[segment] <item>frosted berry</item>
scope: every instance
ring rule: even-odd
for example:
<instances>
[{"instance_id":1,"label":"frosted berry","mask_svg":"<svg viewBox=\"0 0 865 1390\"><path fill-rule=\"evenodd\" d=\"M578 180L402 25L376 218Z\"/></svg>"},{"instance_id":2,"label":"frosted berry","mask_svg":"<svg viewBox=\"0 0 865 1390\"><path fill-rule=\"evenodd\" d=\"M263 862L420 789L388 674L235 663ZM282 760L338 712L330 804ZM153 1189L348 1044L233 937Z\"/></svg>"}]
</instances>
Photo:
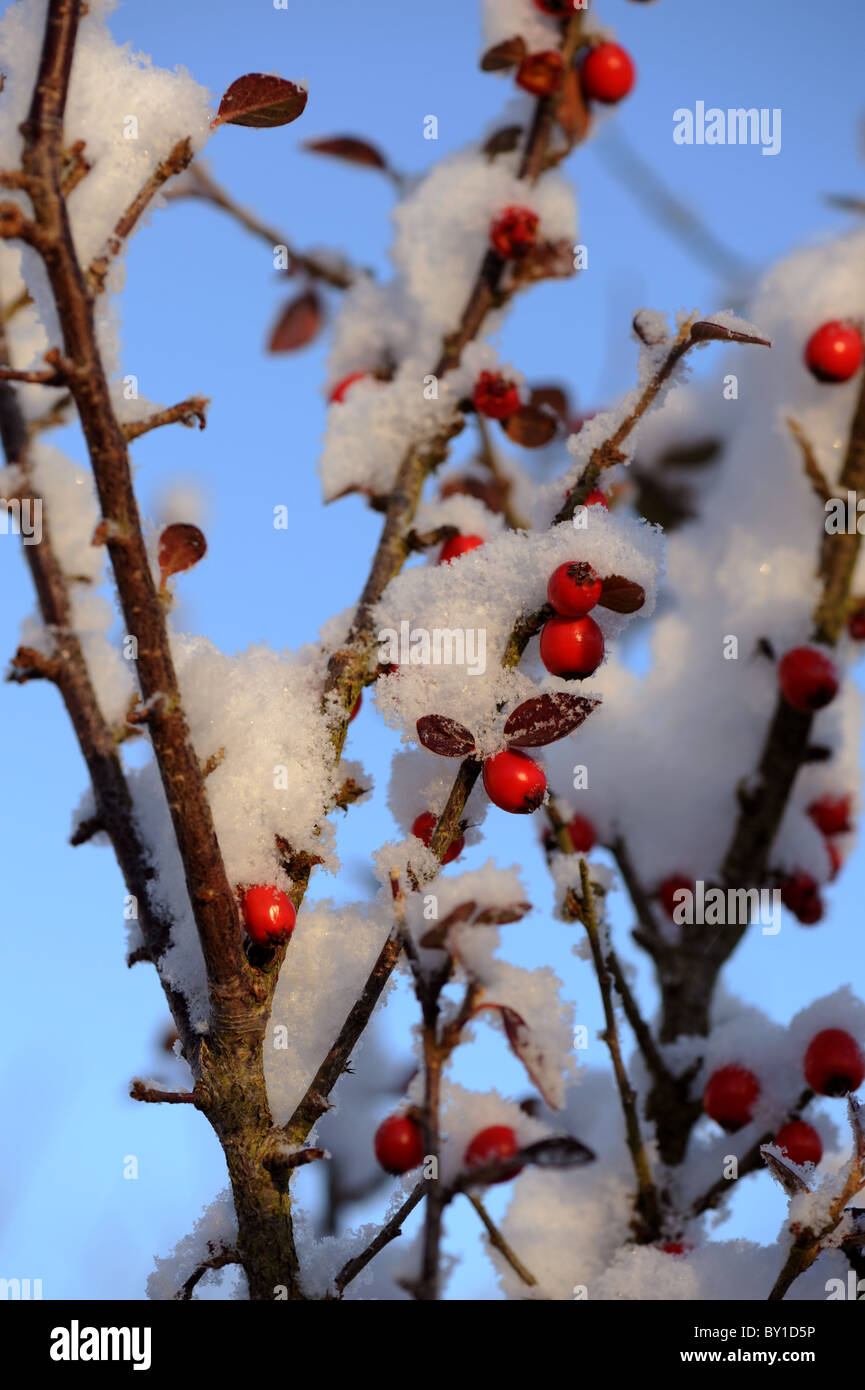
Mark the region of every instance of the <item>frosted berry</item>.
<instances>
[{"instance_id":1,"label":"frosted berry","mask_svg":"<svg viewBox=\"0 0 865 1390\"><path fill-rule=\"evenodd\" d=\"M657 891L659 899L664 909L672 920L675 910L681 905L675 901L675 896L681 889L693 894L694 888L694 881L682 875L675 874L670 876L661 883Z\"/></svg>"},{"instance_id":2,"label":"frosted berry","mask_svg":"<svg viewBox=\"0 0 865 1390\"><path fill-rule=\"evenodd\" d=\"M829 704L836 696L839 686L839 679L836 665L821 652L812 647L803 646L794 648L787 652L779 663L778 672L779 683L782 696L793 708L802 712L815 712Z\"/></svg>"},{"instance_id":3,"label":"frosted berry","mask_svg":"<svg viewBox=\"0 0 865 1390\"><path fill-rule=\"evenodd\" d=\"M814 925L823 917L823 906L816 880L805 872L796 872L781 884L781 901L803 925Z\"/></svg>"},{"instance_id":4,"label":"frosted berry","mask_svg":"<svg viewBox=\"0 0 865 1390\"><path fill-rule=\"evenodd\" d=\"M553 674L568 679L583 679L593 674L604 659L604 639L601 630L590 616L577 619L554 617L547 621L542 630L540 640L540 656L545 667Z\"/></svg>"},{"instance_id":5,"label":"frosted berry","mask_svg":"<svg viewBox=\"0 0 865 1390\"><path fill-rule=\"evenodd\" d=\"M494 1161L510 1158L520 1149L514 1130L508 1126L495 1125L486 1128L476 1134L465 1150L464 1161L467 1168L477 1168ZM521 1169L517 1168L510 1174L494 1180L496 1182L510 1181Z\"/></svg>"},{"instance_id":6,"label":"frosted berry","mask_svg":"<svg viewBox=\"0 0 865 1390\"><path fill-rule=\"evenodd\" d=\"M428 811L420 814L413 823L410 831L429 848L438 819L434 813ZM450 863L460 855L464 847L464 836L459 836L453 841L441 860L442 866Z\"/></svg>"},{"instance_id":7,"label":"frosted berry","mask_svg":"<svg viewBox=\"0 0 865 1390\"><path fill-rule=\"evenodd\" d=\"M493 248L503 259L519 259L536 245L539 220L537 215L528 208L520 206L508 206L490 225L490 241Z\"/></svg>"},{"instance_id":8,"label":"frosted berry","mask_svg":"<svg viewBox=\"0 0 865 1390\"><path fill-rule=\"evenodd\" d=\"M816 1129L805 1121L790 1121L779 1130L773 1142L778 1147L785 1151L790 1160L797 1164L811 1163L820 1164L823 1152L822 1142Z\"/></svg>"},{"instance_id":9,"label":"frosted berry","mask_svg":"<svg viewBox=\"0 0 865 1390\"><path fill-rule=\"evenodd\" d=\"M816 1093L828 1096L842 1096L857 1089L865 1078L865 1056L854 1038L844 1030L831 1028L819 1032L809 1044L803 1062L803 1069L806 1082Z\"/></svg>"},{"instance_id":10,"label":"frosted berry","mask_svg":"<svg viewBox=\"0 0 865 1390\"><path fill-rule=\"evenodd\" d=\"M710 1077L703 1094L703 1103L706 1114L729 1132L735 1132L750 1121L756 1101L760 1093L759 1082L752 1072L738 1065L728 1065L721 1068Z\"/></svg>"},{"instance_id":11,"label":"frosted berry","mask_svg":"<svg viewBox=\"0 0 865 1390\"><path fill-rule=\"evenodd\" d=\"M515 79L518 86L535 96L547 96L558 90L562 83L564 72L564 65L561 55L552 49L527 55L521 62L517 70Z\"/></svg>"},{"instance_id":12,"label":"frosted berry","mask_svg":"<svg viewBox=\"0 0 865 1390\"><path fill-rule=\"evenodd\" d=\"M447 563L484 544L483 538L475 535L457 535L448 540L444 545L437 561L439 565Z\"/></svg>"},{"instance_id":13,"label":"frosted berry","mask_svg":"<svg viewBox=\"0 0 865 1390\"><path fill-rule=\"evenodd\" d=\"M527 814L535 811L542 803L546 790L546 777L541 767L522 751L510 748L484 761L482 774L484 787L491 801L502 810L517 814Z\"/></svg>"},{"instance_id":14,"label":"frosted berry","mask_svg":"<svg viewBox=\"0 0 865 1390\"><path fill-rule=\"evenodd\" d=\"M584 503L586 507L597 505L601 506L605 510L609 510L609 504L605 493L599 489L593 489L586 497Z\"/></svg>"},{"instance_id":15,"label":"frosted berry","mask_svg":"<svg viewBox=\"0 0 865 1390\"><path fill-rule=\"evenodd\" d=\"M858 606L849 616L847 624L847 630L850 637L857 641L865 641L865 604Z\"/></svg>"},{"instance_id":16,"label":"frosted berry","mask_svg":"<svg viewBox=\"0 0 865 1390\"><path fill-rule=\"evenodd\" d=\"M374 1138L374 1149L377 1160L384 1170L395 1175L404 1173L420 1165L424 1157L423 1133L419 1124L406 1115L393 1115L384 1120L378 1128Z\"/></svg>"},{"instance_id":17,"label":"frosted berry","mask_svg":"<svg viewBox=\"0 0 865 1390\"><path fill-rule=\"evenodd\" d=\"M582 562L572 562L560 565L553 573L548 582L547 591L548 601L559 615L574 618L584 617L597 603L602 593L602 582L590 565Z\"/></svg>"},{"instance_id":18,"label":"frosted berry","mask_svg":"<svg viewBox=\"0 0 865 1390\"><path fill-rule=\"evenodd\" d=\"M847 381L860 369L865 355L865 344L860 329L851 323L840 320L832 320L823 324L812 334L805 348L805 362L808 368L817 379L826 383L838 383Z\"/></svg>"},{"instance_id":19,"label":"frosted berry","mask_svg":"<svg viewBox=\"0 0 865 1390\"><path fill-rule=\"evenodd\" d=\"M808 807L807 814L824 836L828 836L847 833L851 830L850 818L851 798L848 794L836 798L827 793L814 802Z\"/></svg>"},{"instance_id":20,"label":"frosted berry","mask_svg":"<svg viewBox=\"0 0 865 1390\"><path fill-rule=\"evenodd\" d=\"M294 905L285 893L273 886L267 885L255 885L245 890L241 900L241 911L246 931L253 942L262 947L272 946L290 937L295 925L296 915Z\"/></svg>"},{"instance_id":21,"label":"frosted berry","mask_svg":"<svg viewBox=\"0 0 865 1390\"><path fill-rule=\"evenodd\" d=\"M579 815L575 815L567 825L570 838L576 853L585 854L589 853L597 842L597 833L595 828L589 820Z\"/></svg>"},{"instance_id":22,"label":"frosted berry","mask_svg":"<svg viewBox=\"0 0 865 1390\"><path fill-rule=\"evenodd\" d=\"M343 378L333 389L329 398L329 403L340 403L344 402L347 392L354 383L362 379L369 377L369 373L362 371L356 371Z\"/></svg>"},{"instance_id":23,"label":"frosted berry","mask_svg":"<svg viewBox=\"0 0 865 1390\"><path fill-rule=\"evenodd\" d=\"M585 97L606 104L614 104L628 95L634 85L635 73L633 62L625 49L615 43L601 43L590 51L581 66L581 83Z\"/></svg>"},{"instance_id":24,"label":"frosted berry","mask_svg":"<svg viewBox=\"0 0 865 1390\"><path fill-rule=\"evenodd\" d=\"M484 416L495 419L506 419L516 413L521 407L519 392L516 384L497 373L482 371L478 379L473 394L473 402L477 411Z\"/></svg>"}]
</instances>

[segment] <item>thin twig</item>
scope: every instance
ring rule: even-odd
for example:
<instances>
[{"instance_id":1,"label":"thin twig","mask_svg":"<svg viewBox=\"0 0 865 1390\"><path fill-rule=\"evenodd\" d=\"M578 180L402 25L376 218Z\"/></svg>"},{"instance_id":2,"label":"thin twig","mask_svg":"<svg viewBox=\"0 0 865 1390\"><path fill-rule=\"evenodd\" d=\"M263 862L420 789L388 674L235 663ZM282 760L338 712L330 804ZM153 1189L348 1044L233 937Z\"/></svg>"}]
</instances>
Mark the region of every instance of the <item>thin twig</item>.
<instances>
[{"instance_id":1,"label":"thin twig","mask_svg":"<svg viewBox=\"0 0 865 1390\"><path fill-rule=\"evenodd\" d=\"M153 430L172 423L179 423L188 427L193 427L197 424L202 431L206 425L206 409L210 400L202 396L193 396L172 406L154 413L142 420L124 424L121 429L127 443Z\"/></svg>"},{"instance_id":2,"label":"thin twig","mask_svg":"<svg viewBox=\"0 0 865 1390\"><path fill-rule=\"evenodd\" d=\"M376 1255L402 1233L402 1227L406 1219L427 1193L431 1184L422 1180L414 1189L392 1218L381 1228L371 1243L358 1255L347 1261L335 1278L334 1284L340 1296L344 1290L371 1261Z\"/></svg>"},{"instance_id":3,"label":"thin twig","mask_svg":"<svg viewBox=\"0 0 865 1390\"><path fill-rule=\"evenodd\" d=\"M466 1192L465 1195L479 1216L487 1231L492 1245L504 1258L522 1281L529 1286L536 1286L538 1281L530 1272L518 1257L490 1217L481 1199L471 1192Z\"/></svg>"}]
</instances>

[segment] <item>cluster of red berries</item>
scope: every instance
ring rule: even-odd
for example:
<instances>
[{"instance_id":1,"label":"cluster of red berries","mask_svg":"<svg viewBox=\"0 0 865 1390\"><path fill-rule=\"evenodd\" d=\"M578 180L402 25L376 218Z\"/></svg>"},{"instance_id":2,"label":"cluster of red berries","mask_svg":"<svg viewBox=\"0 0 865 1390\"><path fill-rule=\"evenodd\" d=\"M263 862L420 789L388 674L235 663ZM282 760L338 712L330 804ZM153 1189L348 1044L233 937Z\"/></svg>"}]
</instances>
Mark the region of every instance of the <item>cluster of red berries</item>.
<instances>
[{"instance_id":1,"label":"cluster of red berries","mask_svg":"<svg viewBox=\"0 0 865 1390\"><path fill-rule=\"evenodd\" d=\"M473 391L473 403L478 413L492 419L506 420L519 411L522 405L516 384L498 373L487 371L481 371Z\"/></svg>"},{"instance_id":2,"label":"cluster of red berries","mask_svg":"<svg viewBox=\"0 0 865 1390\"><path fill-rule=\"evenodd\" d=\"M582 62L580 69L581 86L585 98L604 104L615 104L628 95L634 85L635 73L634 65L626 50L612 42L602 42L592 48ZM532 95L542 97L556 93L562 85L565 73L564 61L557 50L545 50L526 55L519 64L516 75L516 84ZM546 14L557 17L573 13L576 7L573 0L534 0L536 7Z\"/></svg>"},{"instance_id":3,"label":"cluster of red berries","mask_svg":"<svg viewBox=\"0 0 865 1390\"><path fill-rule=\"evenodd\" d=\"M865 1079L865 1055L856 1040L846 1030L831 1028L817 1033L808 1045L803 1060L803 1072L807 1085L818 1094L833 1097L842 1096L857 1089ZM761 1090L759 1081L752 1071L737 1064L729 1064L713 1073L704 1089L703 1106L706 1114L729 1132L737 1131L750 1121ZM775 1140L795 1162L819 1162L822 1148L816 1129L802 1121L792 1121L780 1130Z\"/></svg>"},{"instance_id":4,"label":"cluster of red berries","mask_svg":"<svg viewBox=\"0 0 865 1390\"><path fill-rule=\"evenodd\" d=\"M430 846L433 834L439 819L433 812L427 811L418 815L411 827L411 833L421 840L426 846ZM461 854L465 844L464 837L461 835L453 841L441 860L443 866L448 864L454 860Z\"/></svg>"},{"instance_id":5,"label":"cluster of red berries","mask_svg":"<svg viewBox=\"0 0 865 1390\"><path fill-rule=\"evenodd\" d=\"M834 837L848 832L852 829L850 820L851 800L849 795L837 797L828 793L811 804L806 812L822 835L832 866L831 878L835 878L841 866L842 858ZM812 876L802 871L796 871L781 886L781 899L785 906L805 925L813 925L822 919L823 905L817 882Z\"/></svg>"},{"instance_id":6,"label":"cluster of red berries","mask_svg":"<svg viewBox=\"0 0 865 1390\"><path fill-rule=\"evenodd\" d=\"M420 1165L424 1157L424 1139L421 1124L411 1114L396 1114L385 1119L376 1131L374 1142L375 1155L382 1168L393 1175L403 1174ZM464 1162L467 1168L477 1168L492 1162L508 1159L517 1153L520 1147L514 1129L503 1125L492 1125L478 1132L469 1143L464 1154ZM516 1168L513 1173L496 1181L507 1181L521 1170Z\"/></svg>"},{"instance_id":7,"label":"cluster of red berries","mask_svg":"<svg viewBox=\"0 0 865 1390\"><path fill-rule=\"evenodd\" d=\"M815 330L806 344L804 358L807 367L818 380L825 383L843 383L852 378L860 368L865 358L865 341L860 327L848 321L832 320L824 323Z\"/></svg>"},{"instance_id":8,"label":"cluster of red berries","mask_svg":"<svg viewBox=\"0 0 865 1390\"><path fill-rule=\"evenodd\" d=\"M596 622L588 615L601 597L602 581L590 565L582 562L572 562L560 565L549 579L547 591L548 600L557 615L545 623L540 636L540 655L544 665L552 674L569 679L583 679L593 674L604 659L604 637Z\"/></svg>"},{"instance_id":9,"label":"cluster of red berries","mask_svg":"<svg viewBox=\"0 0 865 1390\"><path fill-rule=\"evenodd\" d=\"M289 897L282 891L271 885L254 885L245 890L241 899L241 912L246 931L253 942L262 947L273 947L290 937L296 923L296 910Z\"/></svg>"}]
</instances>

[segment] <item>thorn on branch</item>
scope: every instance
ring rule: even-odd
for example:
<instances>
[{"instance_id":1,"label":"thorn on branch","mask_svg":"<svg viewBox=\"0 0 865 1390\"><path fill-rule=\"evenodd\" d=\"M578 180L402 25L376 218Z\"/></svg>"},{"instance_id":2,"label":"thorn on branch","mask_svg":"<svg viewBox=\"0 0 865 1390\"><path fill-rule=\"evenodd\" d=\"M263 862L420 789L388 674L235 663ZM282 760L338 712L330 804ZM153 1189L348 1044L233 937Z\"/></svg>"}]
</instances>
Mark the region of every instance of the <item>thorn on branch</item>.
<instances>
[{"instance_id":1,"label":"thorn on branch","mask_svg":"<svg viewBox=\"0 0 865 1390\"><path fill-rule=\"evenodd\" d=\"M206 409L210 400L202 396L193 396L173 406L157 412L142 420L128 423L122 426L122 432L127 443L153 430L172 423L179 423L192 429L197 424L202 431L206 426Z\"/></svg>"},{"instance_id":2,"label":"thorn on branch","mask_svg":"<svg viewBox=\"0 0 865 1390\"><path fill-rule=\"evenodd\" d=\"M77 847L87 842L100 832L104 832L106 828L102 819L98 814L81 821L75 829L69 839L70 846Z\"/></svg>"},{"instance_id":3,"label":"thorn on branch","mask_svg":"<svg viewBox=\"0 0 865 1390\"><path fill-rule=\"evenodd\" d=\"M57 683L63 665L58 657L49 657L32 647L19 647L10 664L11 668L6 680L15 683L24 684L31 680L42 679Z\"/></svg>"},{"instance_id":4,"label":"thorn on branch","mask_svg":"<svg viewBox=\"0 0 865 1390\"><path fill-rule=\"evenodd\" d=\"M131 1083L129 1095L134 1100L147 1103L158 1103L179 1104L183 1103L198 1104L200 1100L200 1095L196 1090L179 1092L175 1091L164 1091L148 1085L141 1078L135 1078Z\"/></svg>"},{"instance_id":5,"label":"thorn on branch","mask_svg":"<svg viewBox=\"0 0 865 1390\"><path fill-rule=\"evenodd\" d=\"M206 779L219 767L223 760L225 755L225 747L220 747L216 752L210 755L201 765L201 769L202 777Z\"/></svg>"},{"instance_id":6,"label":"thorn on branch","mask_svg":"<svg viewBox=\"0 0 865 1390\"><path fill-rule=\"evenodd\" d=\"M190 1301L195 1287L200 1280L207 1271L220 1269L228 1265L241 1263L240 1257L237 1251L226 1247L216 1247L213 1242L208 1242L208 1248L211 1252L208 1258L200 1263L184 1283L175 1296L178 1301Z\"/></svg>"},{"instance_id":7,"label":"thorn on branch","mask_svg":"<svg viewBox=\"0 0 865 1390\"><path fill-rule=\"evenodd\" d=\"M136 948L127 955L126 962L128 969L138 963L145 963L156 964L155 959L150 949L143 945Z\"/></svg>"}]
</instances>

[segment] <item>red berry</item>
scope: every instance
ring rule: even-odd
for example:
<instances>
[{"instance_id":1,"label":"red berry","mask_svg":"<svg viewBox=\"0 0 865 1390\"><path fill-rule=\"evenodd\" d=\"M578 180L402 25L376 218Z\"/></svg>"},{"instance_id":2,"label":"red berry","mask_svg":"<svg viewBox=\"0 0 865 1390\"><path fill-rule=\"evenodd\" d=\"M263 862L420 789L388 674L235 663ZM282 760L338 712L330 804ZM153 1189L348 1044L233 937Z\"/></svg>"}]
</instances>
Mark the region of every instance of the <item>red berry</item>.
<instances>
[{"instance_id":1,"label":"red berry","mask_svg":"<svg viewBox=\"0 0 865 1390\"><path fill-rule=\"evenodd\" d=\"M359 693L349 716L349 723L355 719L362 705L362 691Z\"/></svg>"},{"instance_id":2,"label":"red berry","mask_svg":"<svg viewBox=\"0 0 865 1390\"><path fill-rule=\"evenodd\" d=\"M466 1148L463 1161L468 1168L477 1168L494 1161L509 1158L520 1150L515 1131L507 1125L493 1125L477 1133ZM510 1181L522 1168L517 1168L510 1174L494 1180L496 1182Z\"/></svg>"},{"instance_id":3,"label":"red berry","mask_svg":"<svg viewBox=\"0 0 865 1390\"><path fill-rule=\"evenodd\" d=\"M605 104L615 104L629 94L634 84L635 78L634 64L625 49L616 44L606 42L593 48L581 65L581 82L585 97Z\"/></svg>"},{"instance_id":4,"label":"red berry","mask_svg":"<svg viewBox=\"0 0 865 1390\"><path fill-rule=\"evenodd\" d=\"M578 7L577 0L533 0L536 7L544 13L555 17L559 17L574 12Z\"/></svg>"},{"instance_id":5,"label":"red berry","mask_svg":"<svg viewBox=\"0 0 865 1390\"><path fill-rule=\"evenodd\" d=\"M823 907L817 883L811 876L803 872L796 872L781 885L781 901L803 925L813 925L822 919Z\"/></svg>"},{"instance_id":6,"label":"red berry","mask_svg":"<svg viewBox=\"0 0 865 1390\"><path fill-rule=\"evenodd\" d=\"M805 363L813 375L822 382L837 383L849 380L859 369L865 356L865 344L860 329L853 324L840 320L832 320L823 324L812 334L805 348Z\"/></svg>"},{"instance_id":7,"label":"red berry","mask_svg":"<svg viewBox=\"0 0 865 1390\"><path fill-rule=\"evenodd\" d=\"M846 833L851 830L850 817L851 799L850 794L838 797L826 794L808 806L807 814L824 836L828 836Z\"/></svg>"},{"instance_id":8,"label":"red berry","mask_svg":"<svg viewBox=\"0 0 865 1390\"><path fill-rule=\"evenodd\" d=\"M597 842L597 834L595 828L589 820L579 815L575 815L568 824L567 827L575 853L588 854Z\"/></svg>"},{"instance_id":9,"label":"red berry","mask_svg":"<svg viewBox=\"0 0 865 1390\"><path fill-rule=\"evenodd\" d=\"M375 1155L380 1165L390 1174L402 1174L418 1166L424 1159L424 1147L423 1132L419 1124L406 1115L397 1114L386 1118L377 1129L374 1140Z\"/></svg>"},{"instance_id":10,"label":"red berry","mask_svg":"<svg viewBox=\"0 0 865 1390\"><path fill-rule=\"evenodd\" d=\"M703 1102L705 1112L728 1132L734 1132L746 1124L752 1117L753 1109L760 1092L759 1082L752 1072L738 1065L728 1065L721 1068L711 1076L704 1091Z\"/></svg>"},{"instance_id":11,"label":"red berry","mask_svg":"<svg viewBox=\"0 0 865 1390\"><path fill-rule=\"evenodd\" d=\"M517 70L515 79L518 86L535 96L547 96L558 90L562 83L564 71L564 63L559 53L553 50L549 50L527 55L521 62Z\"/></svg>"},{"instance_id":12,"label":"red berry","mask_svg":"<svg viewBox=\"0 0 865 1390\"><path fill-rule=\"evenodd\" d=\"M865 605L861 605L853 611L848 619L847 626L848 633L851 638L858 641L865 641Z\"/></svg>"},{"instance_id":13,"label":"red berry","mask_svg":"<svg viewBox=\"0 0 865 1390\"><path fill-rule=\"evenodd\" d=\"M818 1033L809 1044L803 1062L804 1076L811 1089L820 1094L828 1096L841 1096L857 1089L865 1078L865 1056L854 1038L842 1029L827 1029Z\"/></svg>"},{"instance_id":14,"label":"red berry","mask_svg":"<svg viewBox=\"0 0 865 1390\"><path fill-rule=\"evenodd\" d=\"M534 247L536 243L539 220L537 215L529 209L521 206L509 206L491 223L489 236L492 247L502 259L518 259Z\"/></svg>"},{"instance_id":15,"label":"red berry","mask_svg":"<svg viewBox=\"0 0 865 1390\"><path fill-rule=\"evenodd\" d=\"M522 407L516 383L508 380L498 373L483 371L478 378L473 394L473 402L477 411L484 416L495 419L506 419L516 413Z\"/></svg>"},{"instance_id":16,"label":"red berry","mask_svg":"<svg viewBox=\"0 0 865 1390\"><path fill-rule=\"evenodd\" d=\"M548 580L547 593L548 601L559 615L574 618L584 617L597 603L602 593L602 582L592 567L584 562L573 562L560 565Z\"/></svg>"},{"instance_id":17,"label":"red berry","mask_svg":"<svg viewBox=\"0 0 865 1390\"><path fill-rule=\"evenodd\" d=\"M583 679L593 674L604 659L604 639L601 630L590 616L577 619L553 617L544 624L540 639L540 654L542 662L551 673L569 679Z\"/></svg>"},{"instance_id":18,"label":"red berry","mask_svg":"<svg viewBox=\"0 0 865 1390\"><path fill-rule=\"evenodd\" d=\"M439 818L433 813L428 811L420 814L412 824L412 834L421 840L428 848ZM453 841L441 860L442 866L450 863L460 855L464 847L464 837L460 836Z\"/></svg>"},{"instance_id":19,"label":"red berry","mask_svg":"<svg viewBox=\"0 0 865 1390\"><path fill-rule=\"evenodd\" d=\"M821 1161L823 1150L822 1142L816 1129L805 1121L790 1121L780 1129L774 1139L774 1144L785 1151L792 1163L801 1164L808 1162L817 1164Z\"/></svg>"},{"instance_id":20,"label":"red berry","mask_svg":"<svg viewBox=\"0 0 865 1390\"><path fill-rule=\"evenodd\" d=\"M779 684L782 696L793 708L803 712L815 712L829 704L836 696L839 686L838 672L833 662L821 652L812 647L803 646L789 650L780 661L778 669Z\"/></svg>"},{"instance_id":21,"label":"red berry","mask_svg":"<svg viewBox=\"0 0 865 1390\"><path fill-rule=\"evenodd\" d=\"M369 377L370 373L363 371L357 371L350 374L340 381L333 389L329 398L329 403L342 403L350 387L357 381Z\"/></svg>"},{"instance_id":22,"label":"red berry","mask_svg":"<svg viewBox=\"0 0 865 1390\"><path fill-rule=\"evenodd\" d=\"M445 543L437 561L439 565L447 563L484 544L483 538L475 535L456 535Z\"/></svg>"},{"instance_id":23,"label":"red berry","mask_svg":"<svg viewBox=\"0 0 865 1390\"><path fill-rule=\"evenodd\" d=\"M667 1241L659 1247L663 1252L675 1256L682 1256L690 1252L693 1248L692 1244L682 1241Z\"/></svg>"},{"instance_id":24,"label":"red berry","mask_svg":"<svg viewBox=\"0 0 865 1390\"><path fill-rule=\"evenodd\" d=\"M482 774L484 787L491 801L502 810L517 814L527 814L535 811L543 801L546 789L546 777L540 766L524 752L516 749L509 749L485 760Z\"/></svg>"},{"instance_id":25,"label":"red berry","mask_svg":"<svg viewBox=\"0 0 865 1390\"><path fill-rule=\"evenodd\" d=\"M657 891L659 900L667 913L672 919L675 911L679 905L675 900L675 894L681 890L686 890L693 894L694 888L694 881L682 875L675 874L670 876L661 883Z\"/></svg>"},{"instance_id":26,"label":"red berry","mask_svg":"<svg viewBox=\"0 0 865 1390\"><path fill-rule=\"evenodd\" d=\"M606 495L600 489L594 489L585 497L584 506L600 505L605 510L609 510L609 506Z\"/></svg>"},{"instance_id":27,"label":"red berry","mask_svg":"<svg viewBox=\"0 0 865 1390\"><path fill-rule=\"evenodd\" d=\"M246 889L241 900L241 910L245 927L250 938L260 946L272 946L290 937L295 925L296 915L294 905L285 893L273 886L267 885L256 885Z\"/></svg>"},{"instance_id":28,"label":"red berry","mask_svg":"<svg viewBox=\"0 0 865 1390\"><path fill-rule=\"evenodd\" d=\"M831 866L830 873L830 880L834 880L837 876L839 872L843 862L841 854L836 844L831 840L826 839L824 842L830 861Z\"/></svg>"}]
</instances>

